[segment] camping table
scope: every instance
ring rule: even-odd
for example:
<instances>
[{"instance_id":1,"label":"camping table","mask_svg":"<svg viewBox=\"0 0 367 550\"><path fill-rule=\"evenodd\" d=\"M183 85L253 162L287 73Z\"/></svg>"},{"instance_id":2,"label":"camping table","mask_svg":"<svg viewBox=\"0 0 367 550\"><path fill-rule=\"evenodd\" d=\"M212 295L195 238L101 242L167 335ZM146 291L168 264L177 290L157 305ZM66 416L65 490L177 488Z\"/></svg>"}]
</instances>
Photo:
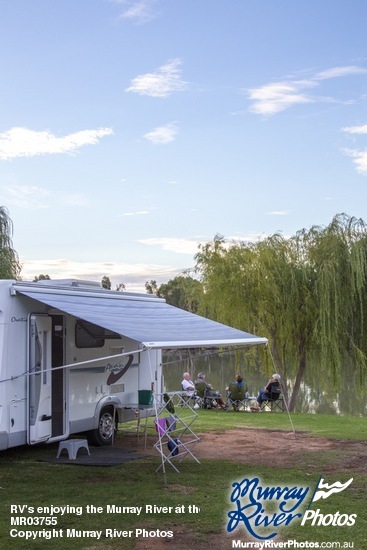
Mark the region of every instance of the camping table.
<instances>
[{"instance_id":1,"label":"camping table","mask_svg":"<svg viewBox=\"0 0 367 550\"><path fill-rule=\"evenodd\" d=\"M137 403L125 403L115 407L117 411L117 409L126 410L133 410L137 421L137 438L140 434L141 422L141 418L145 418L147 423L147 418L150 416L155 415L155 408L151 405L144 405ZM142 414L142 411L145 411L145 414Z\"/></svg>"}]
</instances>

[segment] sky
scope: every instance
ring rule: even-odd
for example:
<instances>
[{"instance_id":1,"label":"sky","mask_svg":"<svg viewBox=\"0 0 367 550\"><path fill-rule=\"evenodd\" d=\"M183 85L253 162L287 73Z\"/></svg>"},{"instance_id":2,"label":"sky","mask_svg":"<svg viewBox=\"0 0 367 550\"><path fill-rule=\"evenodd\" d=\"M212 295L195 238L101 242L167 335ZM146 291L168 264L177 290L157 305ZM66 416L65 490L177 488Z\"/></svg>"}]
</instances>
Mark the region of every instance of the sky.
<instances>
[{"instance_id":1,"label":"sky","mask_svg":"<svg viewBox=\"0 0 367 550\"><path fill-rule=\"evenodd\" d=\"M229 242L253 241L278 231L287 236L314 225L327 226L339 212L367 220L367 1L361 0L184 0L0 0L0 205L6 207L13 222L13 244L22 265L21 277L27 281L42 273L54 278L75 278L99 281L108 275L113 286L123 283L127 291L145 291L145 281L156 280L159 285L194 267L197 248L220 234Z\"/></svg>"}]
</instances>

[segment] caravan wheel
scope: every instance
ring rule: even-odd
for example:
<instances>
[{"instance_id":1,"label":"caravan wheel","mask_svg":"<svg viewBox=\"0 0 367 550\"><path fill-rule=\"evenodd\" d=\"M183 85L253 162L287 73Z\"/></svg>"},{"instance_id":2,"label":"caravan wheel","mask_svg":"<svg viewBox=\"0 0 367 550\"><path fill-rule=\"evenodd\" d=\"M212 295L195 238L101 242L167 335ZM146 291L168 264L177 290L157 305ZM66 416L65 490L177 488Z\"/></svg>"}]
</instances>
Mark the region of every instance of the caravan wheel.
<instances>
[{"instance_id":1,"label":"caravan wheel","mask_svg":"<svg viewBox=\"0 0 367 550\"><path fill-rule=\"evenodd\" d=\"M101 411L97 429L90 432L89 435L89 441L93 444L98 446L111 445L113 440L115 428L116 428L114 421L114 407L104 407Z\"/></svg>"}]
</instances>

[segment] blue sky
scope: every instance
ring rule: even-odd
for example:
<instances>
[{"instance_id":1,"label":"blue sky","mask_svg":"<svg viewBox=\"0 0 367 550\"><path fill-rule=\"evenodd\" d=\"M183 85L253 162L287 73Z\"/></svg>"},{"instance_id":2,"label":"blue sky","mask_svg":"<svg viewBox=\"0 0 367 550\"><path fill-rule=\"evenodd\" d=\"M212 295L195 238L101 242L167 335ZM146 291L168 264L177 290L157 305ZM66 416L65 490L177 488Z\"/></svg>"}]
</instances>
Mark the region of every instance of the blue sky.
<instances>
[{"instance_id":1,"label":"blue sky","mask_svg":"<svg viewBox=\"0 0 367 550\"><path fill-rule=\"evenodd\" d=\"M53 278L73 277L96 280L107 274L114 285L123 282L128 290L143 290L146 280L156 279L159 284L192 267L198 244L208 242L218 233L231 240L251 240L279 231L288 236L303 228L328 224L335 214L343 212L367 221L367 6L363 0L65 0L2 0L0 4L0 59L2 79L0 90L0 204L7 207L14 224L13 244L21 259L24 280L45 272Z\"/></svg>"}]
</instances>

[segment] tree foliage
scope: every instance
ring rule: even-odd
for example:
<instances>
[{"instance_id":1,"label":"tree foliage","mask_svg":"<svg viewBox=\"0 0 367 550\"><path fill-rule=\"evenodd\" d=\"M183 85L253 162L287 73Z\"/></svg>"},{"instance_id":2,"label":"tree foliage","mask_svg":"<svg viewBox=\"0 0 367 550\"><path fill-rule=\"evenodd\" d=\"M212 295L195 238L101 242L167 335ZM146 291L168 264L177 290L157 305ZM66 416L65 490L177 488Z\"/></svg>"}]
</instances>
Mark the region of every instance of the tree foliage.
<instances>
[{"instance_id":1,"label":"tree foliage","mask_svg":"<svg viewBox=\"0 0 367 550\"><path fill-rule=\"evenodd\" d=\"M335 386L340 382L342 367L349 361L361 377L365 372L367 363L366 322L367 301L366 288L367 266L367 228L363 221L342 214L336 216L326 228L313 226L310 230L302 230L288 240L278 233L258 242L227 245L223 237L217 235L212 242L201 246L196 256L196 269L201 276L205 291L201 309L213 319L268 338L272 362L285 380L291 381L290 410L294 408L301 381L310 362L317 363Z\"/></svg>"},{"instance_id":2,"label":"tree foliage","mask_svg":"<svg viewBox=\"0 0 367 550\"><path fill-rule=\"evenodd\" d=\"M117 291L121 292L125 290L126 288L124 283L120 283L116 285L116 291Z\"/></svg>"},{"instance_id":3,"label":"tree foliage","mask_svg":"<svg viewBox=\"0 0 367 550\"><path fill-rule=\"evenodd\" d=\"M39 275L34 277L33 282L37 282L43 280L51 280L50 276L47 274L41 274Z\"/></svg>"},{"instance_id":4,"label":"tree foliage","mask_svg":"<svg viewBox=\"0 0 367 550\"><path fill-rule=\"evenodd\" d=\"M17 279L19 276L21 268L17 254L13 247L12 239L13 231L13 226L12 221L7 210L4 206L0 206L0 279Z\"/></svg>"},{"instance_id":5,"label":"tree foliage","mask_svg":"<svg viewBox=\"0 0 367 550\"><path fill-rule=\"evenodd\" d=\"M103 276L101 282L102 288L109 290L111 290L111 286L112 286L110 279L108 276Z\"/></svg>"},{"instance_id":6,"label":"tree foliage","mask_svg":"<svg viewBox=\"0 0 367 550\"><path fill-rule=\"evenodd\" d=\"M167 282L162 284L159 287L155 279L145 283L145 287L148 294L154 294L161 298L165 299L168 304L185 310L194 313L198 311L199 306L202 301L203 288L201 282L187 274L183 274L175 277Z\"/></svg>"},{"instance_id":7,"label":"tree foliage","mask_svg":"<svg viewBox=\"0 0 367 550\"><path fill-rule=\"evenodd\" d=\"M156 281L154 280L150 280L152 281L146 281L145 286L145 287L147 294L157 294L158 290L158 286Z\"/></svg>"},{"instance_id":8,"label":"tree foliage","mask_svg":"<svg viewBox=\"0 0 367 550\"><path fill-rule=\"evenodd\" d=\"M103 288L109 290L113 289L112 288L112 284L110 278L107 276L103 276L101 282L102 289ZM120 283L116 285L116 291L122 292L126 288L124 283Z\"/></svg>"}]
</instances>

